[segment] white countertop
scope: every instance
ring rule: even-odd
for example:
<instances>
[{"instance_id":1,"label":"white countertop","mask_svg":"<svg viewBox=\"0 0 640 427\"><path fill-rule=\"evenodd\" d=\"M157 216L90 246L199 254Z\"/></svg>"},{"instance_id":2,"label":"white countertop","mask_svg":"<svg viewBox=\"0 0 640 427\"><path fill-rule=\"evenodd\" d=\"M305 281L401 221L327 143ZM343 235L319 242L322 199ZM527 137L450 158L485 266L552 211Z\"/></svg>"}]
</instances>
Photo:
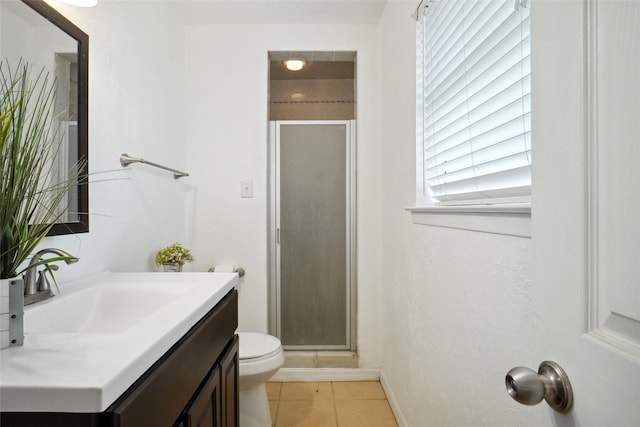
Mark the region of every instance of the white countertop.
<instances>
[{"instance_id":1,"label":"white countertop","mask_svg":"<svg viewBox=\"0 0 640 427\"><path fill-rule=\"evenodd\" d=\"M0 351L0 410L10 412L103 412L179 339L224 297L239 282L237 273L102 273L61 285L61 294L48 300L25 307L25 338L23 347L12 347Z\"/></svg>"}]
</instances>

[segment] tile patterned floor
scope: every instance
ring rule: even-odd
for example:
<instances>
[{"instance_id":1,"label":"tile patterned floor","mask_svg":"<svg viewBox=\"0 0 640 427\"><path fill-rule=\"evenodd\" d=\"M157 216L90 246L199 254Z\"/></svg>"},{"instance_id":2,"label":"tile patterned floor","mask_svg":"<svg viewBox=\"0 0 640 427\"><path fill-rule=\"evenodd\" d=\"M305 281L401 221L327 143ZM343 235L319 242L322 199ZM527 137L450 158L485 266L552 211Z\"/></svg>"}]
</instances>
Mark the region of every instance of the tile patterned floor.
<instances>
[{"instance_id":1,"label":"tile patterned floor","mask_svg":"<svg viewBox=\"0 0 640 427\"><path fill-rule=\"evenodd\" d=\"M274 427L398 427L380 382L364 382L268 382L266 386L273 423Z\"/></svg>"}]
</instances>

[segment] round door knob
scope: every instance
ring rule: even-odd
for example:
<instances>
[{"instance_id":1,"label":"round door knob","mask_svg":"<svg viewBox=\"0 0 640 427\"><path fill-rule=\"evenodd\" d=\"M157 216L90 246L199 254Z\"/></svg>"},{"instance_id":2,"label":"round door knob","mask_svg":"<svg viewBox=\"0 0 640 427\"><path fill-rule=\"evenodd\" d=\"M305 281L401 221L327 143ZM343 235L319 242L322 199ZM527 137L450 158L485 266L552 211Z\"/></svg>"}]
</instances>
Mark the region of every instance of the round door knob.
<instances>
[{"instance_id":1,"label":"round door knob","mask_svg":"<svg viewBox=\"0 0 640 427\"><path fill-rule=\"evenodd\" d=\"M545 396L545 385L544 380L539 377L538 373L529 368L523 367L517 367L510 370L507 374L505 379L508 394L515 400L520 403L526 405L535 405L541 402Z\"/></svg>"},{"instance_id":2,"label":"round door knob","mask_svg":"<svg viewBox=\"0 0 640 427\"><path fill-rule=\"evenodd\" d=\"M505 383L508 394L519 403L527 405L535 405L545 399L550 406L555 410L559 412L566 412L571 408L573 398L571 385L567 376L563 369L557 363L550 361L544 361L540 365L537 373L531 369L524 367L517 367L510 370L505 377Z\"/></svg>"}]
</instances>

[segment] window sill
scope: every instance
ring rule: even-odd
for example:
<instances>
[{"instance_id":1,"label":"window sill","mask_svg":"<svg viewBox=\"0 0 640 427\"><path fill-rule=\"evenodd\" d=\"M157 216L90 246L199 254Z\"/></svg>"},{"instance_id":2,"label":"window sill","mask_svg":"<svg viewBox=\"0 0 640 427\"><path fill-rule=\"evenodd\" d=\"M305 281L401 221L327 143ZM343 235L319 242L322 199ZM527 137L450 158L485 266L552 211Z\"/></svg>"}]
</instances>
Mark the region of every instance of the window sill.
<instances>
[{"instance_id":1,"label":"window sill","mask_svg":"<svg viewBox=\"0 0 640 427\"><path fill-rule=\"evenodd\" d=\"M506 205L448 206L433 206L411 207L405 208L412 213L413 223L417 224L497 234L528 238L531 238L531 204L511 204Z\"/></svg>"}]
</instances>

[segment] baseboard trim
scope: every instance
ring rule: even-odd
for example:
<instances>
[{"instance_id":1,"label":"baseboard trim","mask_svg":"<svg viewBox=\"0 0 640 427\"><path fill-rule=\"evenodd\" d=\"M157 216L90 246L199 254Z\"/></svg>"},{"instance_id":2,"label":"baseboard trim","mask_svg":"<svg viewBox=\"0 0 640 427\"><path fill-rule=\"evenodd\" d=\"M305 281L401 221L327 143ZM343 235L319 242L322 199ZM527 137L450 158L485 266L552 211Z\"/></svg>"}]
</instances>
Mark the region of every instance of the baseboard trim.
<instances>
[{"instance_id":1,"label":"baseboard trim","mask_svg":"<svg viewBox=\"0 0 640 427\"><path fill-rule=\"evenodd\" d=\"M380 369L344 368L282 368L269 380L272 382L319 382L342 381L376 381L380 380Z\"/></svg>"},{"instance_id":2,"label":"baseboard trim","mask_svg":"<svg viewBox=\"0 0 640 427\"><path fill-rule=\"evenodd\" d=\"M380 382L386 395L397 423L399 427L408 427L408 424L405 419L401 411L396 398L389 384L383 371L380 371Z\"/></svg>"}]
</instances>

